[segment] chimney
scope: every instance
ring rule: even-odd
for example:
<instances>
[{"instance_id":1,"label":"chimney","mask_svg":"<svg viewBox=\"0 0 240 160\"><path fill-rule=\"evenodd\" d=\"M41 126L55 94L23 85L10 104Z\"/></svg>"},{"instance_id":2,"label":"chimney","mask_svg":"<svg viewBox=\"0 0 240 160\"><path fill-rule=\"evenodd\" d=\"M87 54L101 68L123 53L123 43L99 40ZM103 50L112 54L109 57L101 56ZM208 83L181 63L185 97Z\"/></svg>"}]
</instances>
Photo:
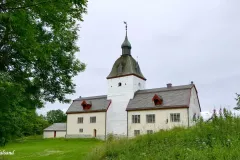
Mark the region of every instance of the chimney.
<instances>
[{"instance_id":1,"label":"chimney","mask_svg":"<svg viewBox=\"0 0 240 160\"><path fill-rule=\"evenodd\" d=\"M171 88L172 86L171 82L170 84L169 82L167 85L167 88Z\"/></svg>"}]
</instances>

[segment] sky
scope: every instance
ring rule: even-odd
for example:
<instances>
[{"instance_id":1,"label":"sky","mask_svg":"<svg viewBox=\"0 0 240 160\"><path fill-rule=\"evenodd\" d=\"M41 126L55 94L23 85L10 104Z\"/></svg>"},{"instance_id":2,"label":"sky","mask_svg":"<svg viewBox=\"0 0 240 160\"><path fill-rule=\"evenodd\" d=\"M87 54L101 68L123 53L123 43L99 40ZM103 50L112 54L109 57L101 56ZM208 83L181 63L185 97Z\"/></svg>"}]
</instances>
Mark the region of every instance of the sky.
<instances>
[{"instance_id":1,"label":"sky","mask_svg":"<svg viewBox=\"0 0 240 160\"><path fill-rule=\"evenodd\" d=\"M230 110L236 106L236 92L240 93L240 19L239 0L151 0L146 1L140 0L123 0L119 1L107 0L91 0L88 4L88 13L83 16L84 20L80 25L79 37L77 44L80 48L80 52L76 53L76 57L87 65L86 70L73 78L76 85L76 93L66 96L73 100L80 96L84 97L89 96L106 95L107 91L107 82L106 78L110 72L115 60L121 56L121 45L125 36L125 26L123 21L127 21L128 25L128 38L132 46L132 55L139 63L143 75L147 78L146 85L146 89L166 87L167 82L173 85L186 85L193 81L197 88L201 107L204 113L210 112L215 108L225 107ZM63 104L57 102L53 103L46 103L45 107L37 112L43 114L50 110L56 109L67 110L70 104Z\"/></svg>"}]
</instances>

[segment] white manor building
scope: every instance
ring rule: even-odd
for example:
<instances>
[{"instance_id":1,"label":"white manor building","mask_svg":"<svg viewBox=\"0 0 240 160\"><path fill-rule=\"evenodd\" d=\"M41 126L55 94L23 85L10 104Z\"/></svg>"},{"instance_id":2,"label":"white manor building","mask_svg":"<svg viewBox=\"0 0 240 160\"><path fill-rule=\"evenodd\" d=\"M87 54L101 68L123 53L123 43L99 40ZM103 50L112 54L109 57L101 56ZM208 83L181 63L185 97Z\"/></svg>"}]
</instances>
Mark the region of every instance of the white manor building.
<instances>
[{"instance_id":1,"label":"white manor building","mask_svg":"<svg viewBox=\"0 0 240 160\"><path fill-rule=\"evenodd\" d=\"M44 137L64 137L68 138L93 137L105 139L108 134L112 134L117 136L132 137L142 134L152 133L161 130L170 129L175 126L183 126L188 127L194 124L194 119L199 118L201 110L196 87L193 83L179 86L173 86L169 83L163 88L145 89L146 78L143 76L138 63L131 55L131 45L126 34L125 39L121 47L122 49L122 54L115 62L110 73L107 77L108 88L107 89L107 95L87 97L80 97L74 100L67 111L67 121L66 125L62 124L55 124L49 127L44 130ZM65 130L64 134L61 132Z\"/></svg>"}]
</instances>

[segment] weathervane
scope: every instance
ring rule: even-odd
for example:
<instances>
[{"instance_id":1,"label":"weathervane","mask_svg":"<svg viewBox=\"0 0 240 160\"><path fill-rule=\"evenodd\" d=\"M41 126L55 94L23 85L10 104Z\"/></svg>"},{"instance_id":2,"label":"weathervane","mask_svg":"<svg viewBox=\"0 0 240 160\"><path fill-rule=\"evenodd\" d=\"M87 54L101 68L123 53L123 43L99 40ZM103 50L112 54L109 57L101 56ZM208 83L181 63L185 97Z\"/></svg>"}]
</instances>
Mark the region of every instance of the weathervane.
<instances>
[{"instance_id":1,"label":"weathervane","mask_svg":"<svg viewBox=\"0 0 240 160\"><path fill-rule=\"evenodd\" d=\"M127 22L125 20L124 22L126 30L126 36L127 34Z\"/></svg>"}]
</instances>

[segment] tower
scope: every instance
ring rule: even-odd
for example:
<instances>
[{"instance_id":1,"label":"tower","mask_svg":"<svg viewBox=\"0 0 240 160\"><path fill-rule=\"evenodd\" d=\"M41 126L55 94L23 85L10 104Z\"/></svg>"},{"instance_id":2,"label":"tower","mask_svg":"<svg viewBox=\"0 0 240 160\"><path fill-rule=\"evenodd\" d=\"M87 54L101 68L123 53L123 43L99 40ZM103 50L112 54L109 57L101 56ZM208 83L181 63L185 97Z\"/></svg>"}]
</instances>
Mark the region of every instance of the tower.
<instances>
[{"instance_id":1,"label":"tower","mask_svg":"<svg viewBox=\"0 0 240 160\"><path fill-rule=\"evenodd\" d=\"M108 109L107 114L106 120L107 126L107 134L112 133L121 136L127 136L127 113L126 108L129 102L129 100L133 98L136 91L141 89L145 89L145 83L146 79L141 72L138 62L131 56L131 45L128 39L127 32L127 25L125 21L126 27L126 33L124 41L121 46L122 50L122 54L115 62L110 73L107 77L108 86L107 97L112 102Z\"/></svg>"}]
</instances>

